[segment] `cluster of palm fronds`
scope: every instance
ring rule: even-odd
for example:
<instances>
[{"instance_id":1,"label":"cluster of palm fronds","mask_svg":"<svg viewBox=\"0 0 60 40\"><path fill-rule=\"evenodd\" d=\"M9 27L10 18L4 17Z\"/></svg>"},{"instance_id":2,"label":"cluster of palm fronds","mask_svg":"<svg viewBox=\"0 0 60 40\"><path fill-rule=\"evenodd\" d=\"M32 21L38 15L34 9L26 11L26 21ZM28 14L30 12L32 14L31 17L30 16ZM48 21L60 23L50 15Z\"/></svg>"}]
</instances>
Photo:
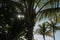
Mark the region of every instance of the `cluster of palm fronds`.
<instances>
[{"instance_id":1,"label":"cluster of palm fronds","mask_svg":"<svg viewBox=\"0 0 60 40\"><path fill-rule=\"evenodd\" d=\"M19 37L21 37L23 35L26 36L27 40L32 40L32 37L33 35L32 34L33 34L33 27L35 23L35 19L40 20L44 18L49 18L50 21L52 19L56 20L56 22L55 21L51 21L51 24L50 23L48 23L51 27L53 31L53 35L55 31L55 28L57 28L54 23L57 23L60 22L60 16L59 16L60 14L59 14L60 8L59 8L59 3L60 1L59 0L19 0L18 1L16 0L15 2L14 0L0 0L0 40L18 40ZM45 23L43 24L43 27L40 24L41 30L43 30L42 32L40 31L43 34L43 37L45 34L47 35L45 32L46 29L45 29ZM24 15L24 19L19 19L17 18L17 15ZM48 34L50 34L50 33L48 33L48 32L50 32L50 30L49 31L47 31ZM37 11L37 9L39 10ZM44 35L43 32L44 32ZM51 35L48 35L51 36ZM37 12L36 11L37 11ZM43 28L43 29L42 28Z\"/></svg>"}]
</instances>

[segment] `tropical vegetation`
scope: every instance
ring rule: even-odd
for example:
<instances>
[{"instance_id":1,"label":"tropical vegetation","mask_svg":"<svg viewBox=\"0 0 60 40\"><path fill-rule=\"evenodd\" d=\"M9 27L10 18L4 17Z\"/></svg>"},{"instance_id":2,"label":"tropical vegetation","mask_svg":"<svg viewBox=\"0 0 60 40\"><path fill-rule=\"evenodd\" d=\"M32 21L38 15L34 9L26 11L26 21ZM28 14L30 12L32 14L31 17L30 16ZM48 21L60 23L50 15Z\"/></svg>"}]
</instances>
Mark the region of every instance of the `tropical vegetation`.
<instances>
[{"instance_id":1,"label":"tropical vegetation","mask_svg":"<svg viewBox=\"0 0 60 40\"><path fill-rule=\"evenodd\" d=\"M60 12L59 4L60 5L59 3L60 3L60 1L59 0L15 0L15 1L14 0L0 0L0 28L1 30L0 30L0 34L1 36L0 36L0 40L19 40L20 37L20 40L24 40L21 38L21 36L24 36L24 38L26 38L27 40L35 40L33 39L33 29L36 22L36 21L39 21L43 19L45 19L48 18L51 21L51 23L48 23L49 26L50 26L50 28L52 28L53 31L53 34L56 34L54 32L57 31L55 29L56 26L55 25L55 24L60 22L60 16L59 15L60 15L59 11ZM44 22L42 26L40 25L40 28L42 29L40 30L40 34L42 33L43 37L44 37L44 40L45 40L45 35L48 35L49 36L50 35L50 32L49 31L47 33L44 32L46 31L45 23ZM55 36L54 36L54 40L55 40ZM41 30L44 30L41 32ZM18 16L18 15L20 15ZM19 18L18 18L19 17ZM52 21L51 20L52 20ZM55 21L56 21L56 22ZM59 28L58 28L59 29ZM49 33L48 33L49 32ZM49 34L49 35L48 34Z\"/></svg>"}]
</instances>

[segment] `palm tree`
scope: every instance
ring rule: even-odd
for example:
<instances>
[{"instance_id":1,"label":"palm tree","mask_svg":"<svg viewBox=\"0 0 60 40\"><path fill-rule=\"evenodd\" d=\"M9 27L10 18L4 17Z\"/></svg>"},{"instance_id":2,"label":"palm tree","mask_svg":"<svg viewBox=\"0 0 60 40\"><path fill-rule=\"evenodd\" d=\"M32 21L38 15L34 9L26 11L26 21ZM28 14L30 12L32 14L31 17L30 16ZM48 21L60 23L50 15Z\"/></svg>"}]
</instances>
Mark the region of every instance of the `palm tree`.
<instances>
[{"instance_id":1,"label":"palm tree","mask_svg":"<svg viewBox=\"0 0 60 40\"><path fill-rule=\"evenodd\" d=\"M56 25L56 23L59 23L60 21L59 21L60 19L58 19L58 16L57 16L54 14L54 17L53 16L51 17L51 15L53 15L53 14L50 15L50 17L48 17L49 12L46 16L46 17L44 16L46 18L50 19L50 20L53 19L53 21L52 20L50 25L53 28L53 37L54 37L54 40L55 40L55 31L56 29L59 30L59 28L54 25ZM56 18L56 19L53 19L53 18ZM58 14L57 15L58 15ZM57 19L57 20L56 20ZM54 20L55 20L55 21ZM57 21L57 22L56 21ZM55 22L56 22L56 23ZM49 23L48 24L49 24Z\"/></svg>"},{"instance_id":2,"label":"palm tree","mask_svg":"<svg viewBox=\"0 0 60 40\"><path fill-rule=\"evenodd\" d=\"M33 27L35 23L34 19L38 17L35 16L40 15L41 12L41 9L43 12L44 10L42 10L42 8L44 8L47 4L51 4L51 1L53 3L52 0L48 0L48 1L45 0L46 2L43 2L42 0L38 0L38 1L37 0L20 0L19 2L15 2L15 1L9 1L9 0L4 1L4 0L1 0L1 4L3 2L3 5L2 6L3 6L2 8L3 9L4 6L3 5L5 5L6 6L7 3L8 9L11 9L13 11L12 13L18 13L19 14L20 13L20 14L24 14L25 17L25 23L27 28L27 34L26 35L27 35L27 40L32 40L33 39ZM39 11L37 13L35 12L36 11L36 9L38 6L40 8ZM13 18L15 21L14 22L17 20L16 17L13 17ZM14 27L12 27L12 29L11 30L15 31ZM18 24L16 24L16 27L19 24L19 22L15 22L18 23ZM41 2L41 7L39 6ZM55 3L57 0L54 0ZM15 16L11 14L12 16ZM14 23L13 26L15 26ZM9 17L10 18L11 16ZM12 4L14 4L12 5ZM35 5L37 5L35 6ZM19 28L19 26L18 27ZM34 8L35 7L35 8ZM58 9L58 8L57 8ZM3 11L4 12L4 11ZM17 12L16 12L17 11ZM51 12L51 11L50 11ZM16 15L16 14L15 14ZM7 17L8 18L8 17ZM8 23L8 22L7 22ZM14 30L13 29L14 29ZM16 30L17 30L17 29Z\"/></svg>"},{"instance_id":3,"label":"palm tree","mask_svg":"<svg viewBox=\"0 0 60 40\"><path fill-rule=\"evenodd\" d=\"M55 25L57 24L55 23L54 22L49 20L51 22L45 22L41 25L39 25L40 29L38 30L37 30L39 34L43 35L44 40L45 40L45 35L48 36L53 37L54 39L55 40L55 33L57 30L60 30L60 27ZM53 32L53 36L52 34ZM47 31L47 29L48 29L48 30Z\"/></svg>"},{"instance_id":4,"label":"palm tree","mask_svg":"<svg viewBox=\"0 0 60 40\"><path fill-rule=\"evenodd\" d=\"M28 21L26 21L27 22L27 30L29 31L27 32L27 40L31 40L32 39L33 31L32 30L33 30L33 26L34 26L35 22L34 22L35 17L41 13L40 11L41 11L42 8L44 8L47 4L52 2L52 0L48 1L39 10L37 13L35 11L36 10L38 4L40 4L41 1L39 0L36 2L37 4L33 10L33 6L34 6L34 0L29 0L29 1L27 1L28 4L27 4L27 6L28 7L27 10L29 10L27 11L27 15L25 15L26 16L26 20L28 20ZM56 2L56 1L55 2ZM31 3L30 2L31 2ZM43 3L42 3L43 4ZM51 12L51 11L50 11ZM40 12L40 13L39 12ZM36 13L36 14L35 13Z\"/></svg>"},{"instance_id":5,"label":"palm tree","mask_svg":"<svg viewBox=\"0 0 60 40\"><path fill-rule=\"evenodd\" d=\"M58 19L58 14L60 14L58 13L59 12L60 8L58 6L59 3L57 2L58 4L57 4L57 8L56 8L56 4L55 4L55 9L52 4L52 8L47 9L43 10L40 12L41 14L40 14L40 17L39 20L41 20L43 18L53 19L56 20L57 22L59 22L58 20L60 20L60 18ZM55 40L55 33L54 32L55 31L55 28L58 28L54 24L53 22L51 22L52 24L51 24L53 26L53 36L54 36L54 40ZM43 14L43 13L45 13ZM59 0L58 0L59 1ZM58 9L59 8L59 9ZM53 12L52 11L53 11ZM55 11L55 12L54 11ZM57 19L57 20L56 19Z\"/></svg>"},{"instance_id":6,"label":"palm tree","mask_svg":"<svg viewBox=\"0 0 60 40\"><path fill-rule=\"evenodd\" d=\"M47 27L46 23L48 22L45 22L41 25L39 25L40 29L38 30L39 34L43 35L43 39L45 40L45 35L48 36L52 37L51 33L52 33L51 29L48 28L50 27ZM48 29L48 30L47 31L47 29Z\"/></svg>"},{"instance_id":7,"label":"palm tree","mask_svg":"<svg viewBox=\"0 0 60 40\"><path fill-rule=\"evenodd\" d=\"M53 31L53 36L54 40L55 40L55 32L58 30L60 30L60 27L56 26L56 22L55 24L52 20L51 23L47 23L51 26L51 28Z\"/></svg>"},{"instance_id":8,"label":"palm tree","mask_svg":"<svg viewBox=\"0 0 60 40\"><path fill-rule=\"evenodd\" d=\"M33 36L33 27L35 23L34 20L38 14L39 15L41 13L41 9L45 7L49 2L50 6L51 4L52 6L51 1L52 3L58 1L56 0L55 0L52 2L52 0L47 1L46 3L41 3L44 4L39 10L36 15L35 12L36 14L35 9L36 9L38 4L40 4L40 2L42 1L38 0L38 2L36 2L37 4L35 8L34 7L35 3L34 5L34 0L27 0L29 1L23 0L23 2L21 2L25 5L26 9L25 15L26 21L26 25L28 26L26 26L28 31L27 32L27 40L32 40ZM53 10L55 10L54 7ZM34 9L33 10L33 8L34 8ZM57 7L57 9L58 9L58 8ZM50 12L51 12L51 11L50 10ZM39 14L39 12L40 12L40 13Z\"/></svg>"}]
</instances>

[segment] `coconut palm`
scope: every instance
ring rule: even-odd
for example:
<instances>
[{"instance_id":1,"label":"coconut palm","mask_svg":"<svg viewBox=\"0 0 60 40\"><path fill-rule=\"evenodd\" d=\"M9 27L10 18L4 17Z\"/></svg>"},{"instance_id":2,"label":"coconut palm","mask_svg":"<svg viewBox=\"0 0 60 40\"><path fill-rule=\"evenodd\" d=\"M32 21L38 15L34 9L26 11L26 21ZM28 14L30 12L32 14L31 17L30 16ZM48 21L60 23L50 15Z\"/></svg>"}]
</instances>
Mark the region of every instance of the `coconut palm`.
<instances>
[{"instance_id":1,"label":"coconut palm","mask_svg":"<svg viewBox=\"0 0 60 40\"><path fill-rule=\"evenodd\" d=\"M59 28L55 26L56 24L55 23L59 23L60 22L59 20L60 20L60 19L58 19L58 16L57 16L54 14L54 16L51 14L50 16L52 15L52 17L48 17L47 15L49 14L49 13L46 15L47 17L45 17L45 14L43 18L45 17L46 18L52 19L53 21L52 20L50 25L51 25L51 27L53 28L53 37L54 37L54 40L55 40L55 31L56 31L56 29L59 30ZM55 19L52 19L52 18L55 18ZM59 14L57 13L57 15ZM55 21L54 20L55 20ZM56 22L57 21L57 22Z\"/></svg>"},{"instance_id":2,"label":"coconut palm","mask_svg":"<svg viewBox=\"0 0 60 40\"><path fill-rule=\"evenodd\" d=\"M55 40L55 32L58 30L60 30L60 27L58 26L56 26L56 22L55 24L52 20L51 23L47 23L51 26L51 30L53 30L53 36L54 40Z\"/></svg>"},{"instance_id":3,"label":"coconut palm","mask_svg":"<svg viewBox=\"0 0 60 40\"><path fill-rule=\"evenodd\" d=\"M57 25L52 21L48 22L45 22L41 25L39 25L40 29L37 30L39 34L43 35L44 40L45 40L45 35L48 36L53 37L54 39L55 40L55 33L57 30L60 30L60 27L59 26L55 26ZM52 34L53 32L53 36Z\"/></svg>"},{"instance_id":4,"label":"coconut palm","mask_svg":"<svg viewBox=\"0 0 60 40\"><path fill-rule=\"evenodd\" d=\"M44 8L47 4L53 5L53 3L55 3L57 0L54 0L52 1L52 0L48 0L47 1L45 0L45 2L43 2L44 0L39 0L37 1L37 0L19 0L19 2L16 2L16 1L9 1L9 0L4 1L4 0L1 0L1 2L3 5L2 5L3 7L2 7L2 10L4 8L7 9L4 7L4 5L9 8L7 8L12 10L9 10L10 11L13 10L13 12L12 13L24 14L25 17L25 23L27 28L27 34L26 35L27 35L27 40L32 40L33 37L33 26L34 26L35 22L34 20L35 20L35 18L37 18L36 16L40 15L41 12L43 12L45 8ZM36 13L36 9L38 7L40 8L39 11L37 11L37 13ZM16 22L16 26L18 26L19 29L19 26L18 25L19 24L19 22ZM11 30L15 31L14 27L12 27L12 29ZM14 22L17 20L16 17L14 17L15 19L14 19L15 21ZM8 12L4 10L4 11L2 11L2 14L3 12ZM17 15L17 14L14 14L14 15ZM15 26L14 23L13 26ZM6 6L6 4L8 5ZM56 10L58 10L58 8ZM55 11L55 9L53 9ZM18 29L16 28L16 30ZM42 10L43 7L43 10ZM6 22L9 23L9 22ZM36 7L34 8L34 7ZM16 11L18 11L16 12ZM51 3L52 3L52 4ZM36 5L36 6L35 6ZM48 12L49 12L49 11ZM51 12L51 11L50 11ZM42 13L43 14L43 13ZM13 16L13 15L12 16ZM11 16L10 16L11 17ZM7 17L8 18L8 17ZM17 23L18 23L18 24ZM14 29L14 30L13 29Z\"/></svg>"},{"instance_id":5,"label":"coconut palm","mask_svg":"<svg viewBox=\"0 0 60 40\"><path fill-rule=\"evenodd\" d=\"M52 7L53 6L53 2L55 4L56 1L58 0L54 0L52 1L52 0L47 1L46 3L44 3L39 0L38 0L38 2L36 2L37 3L36 7L34 8L34 6L35 4L34 4L34 0L28 0L27 2L26 0L23 2L24 4L25 5L26 2L26 12L25 12L25 17L27 21L26 21L26 24L27 24L27 30L29 31L27 32L27 40L32 40L33 37L33 26L34 26L35 22L34 22L34 19L35 19L36 15L39 15L39 12L41 13L42 12L44 13L43 11L44 9L42 10L42 8L44 8L47 4L50 4L54 12L55 11L55 8ZM37 12L37 14L35 14L36 13L34 9L36 9L36 8L38 4L40 4L41 3L43 6L40 8L39 11ZM57 11L60 9L56 8ZM52 12L50 11L50 12ZM46 0L45 0L46 1ZM52 4L51 3L52 3ZM40 6L39 7L40 7ZM34 9L33 8L34 8ZM47 8L48 9L48 8ZM41 11L42 10L42 11ZM49 11L48 11L49 12ZM45 15L46 15L46 14Z\"/></svg>"},{"instance_id":6,"label":"coconut palm","mask_svg":"<svg viewBox=\"0 0 60 40\"><path fill-rule=\"evenodd\" d=\"M59 27L55 26L57 22L58 24L60 21L59 22L60 19L57 18L59 18L58 13L55 13L53 17L53 14L52 17L48 17L48 14L47 16L46 14L47 17L44 17L50 19L51 24L50 22L50 24L48 23L52 28L51 28L53 31L53 36L54 40L55 40L55 31L60 29ZM51 16L51 15L50 14L50 16ZM52 21L51 22L51 20L52 20Z\"/></svg>"},{"instance_id":7,"label":"coconut palm","mask_svg":"<svg viewBox=\"0 0 60 40\"><path fill-rule=\"evenodd\" d=\"M40 17L39 20L41 20L42 18L48 18L48 19L52 19L54 21L54 23L52 22L52 24L51 25L54 24L56 22L57 23L60 22L59 20L60 20L60 19L58 15L60 14L58 12L59 12L59 9L58 9L60 7L58 6L59 2L57 2L58 3L57 5L56 4L53 4L51 5L51 8L47 8L47 9L43 10L40 12L41 14L40 14ZM53 27L53 36L54 36L54 40L55 40L55 33L54 33L55 28L54 27L57 27L55 26ZM55 5L54 7L53 5ZM43 13L45 13L43 14ZM58 0L59 1L59 0ZM52 12L53 11L53 12ZM55 21L54 20L55 20Z\"/></svg>"},{"instance_id":8,"label":"coconut palm","mask_svg":"<svg viewBox=\"0 0 60 40\"><path fill-rule=\"evenodd\" d=\"M45 23L41 23L43 24L38 26L41 28L37 30L39 34L43 35L43 39L45 40L45 34L47 36L54 37L51 35L52 31L53 30L49 29L50 28L46 25L48 25L47 22L43 22Z\"/></svg>"}]
</instances>

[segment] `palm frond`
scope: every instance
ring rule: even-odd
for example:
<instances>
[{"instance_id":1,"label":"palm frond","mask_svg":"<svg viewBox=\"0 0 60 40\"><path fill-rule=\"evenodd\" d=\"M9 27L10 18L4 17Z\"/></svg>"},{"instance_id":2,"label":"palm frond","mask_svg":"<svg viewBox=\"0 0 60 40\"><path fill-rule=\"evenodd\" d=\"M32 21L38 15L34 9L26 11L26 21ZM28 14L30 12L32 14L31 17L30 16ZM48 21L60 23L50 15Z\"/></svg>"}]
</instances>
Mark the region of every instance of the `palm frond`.
<instances>
[{"instance_id":1,"label":"palm frond","mask_svg":"<svg viewBox=\"0 0 60 40\"><path fill-rule=\"evenodd\" d=\"M51 9L46 9L41 11L39 17L40 21L42 18L54 18L56 14L58 15L59 14L60 14L60 13L57 13L60 11L60 8L49 8Z\"/></svg>"},{"instance_id":2,"label":"palm frond","mask_svg":"<svg viewBox=\"0 0 60 40\"><path fill-rule=\"evenodd\" d=\"M45 35L48 36L53 37L53 34L52 36L53 31L52 30L48 30Z\"/></svg>"}]
</instances>

